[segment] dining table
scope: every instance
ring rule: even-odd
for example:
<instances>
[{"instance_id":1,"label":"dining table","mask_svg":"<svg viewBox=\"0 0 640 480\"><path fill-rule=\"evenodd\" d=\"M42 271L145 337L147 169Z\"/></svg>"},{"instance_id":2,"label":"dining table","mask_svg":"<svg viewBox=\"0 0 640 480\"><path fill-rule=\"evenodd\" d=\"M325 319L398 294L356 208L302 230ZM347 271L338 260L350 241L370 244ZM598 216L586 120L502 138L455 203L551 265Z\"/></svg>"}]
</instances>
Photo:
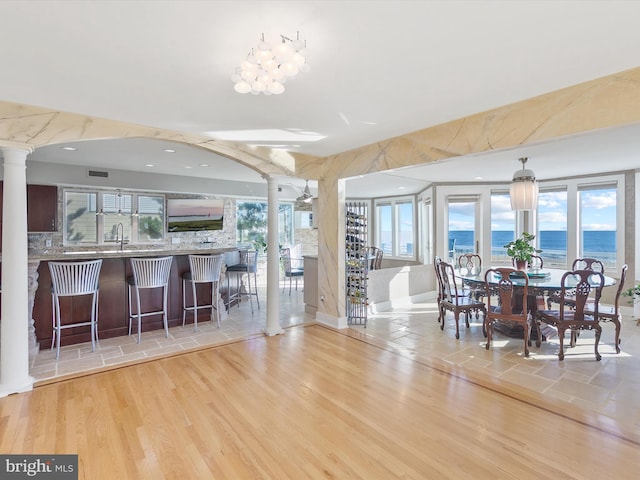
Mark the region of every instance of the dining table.
<instances>
[{"instance_id":1,"label":"dining table","mask_svg":"<svg viewBox=\"0 0 640 480\"><path fill-rule=\"evenodd\" d=\"M544 268L542 269L530 269L526 271L528 278L528 295L527 304L533 318L540 307L544 308L544 299L554 292L562 289L562 278L567 270L554 268ZM470 270L461 267L455 271L456 276L466 285L472 288L477 288L485 284L485 275L488 270L499 267L489 267L480 269ZM497 322L494 326L500 332L511 337L522 338L523 334L522 326L502 323ZM515 288L524 286L525 282L523 275L515 276L511 277ZM487 278L488 285L497 286L500 279L493 271ZM605 275L603 288L616 285L616 279ZM578 283L575 278L570 277L567 282L566 287L570 288ZM537 339L536 329L532 330L532 339Z\"/></svg>"}]
</instances>

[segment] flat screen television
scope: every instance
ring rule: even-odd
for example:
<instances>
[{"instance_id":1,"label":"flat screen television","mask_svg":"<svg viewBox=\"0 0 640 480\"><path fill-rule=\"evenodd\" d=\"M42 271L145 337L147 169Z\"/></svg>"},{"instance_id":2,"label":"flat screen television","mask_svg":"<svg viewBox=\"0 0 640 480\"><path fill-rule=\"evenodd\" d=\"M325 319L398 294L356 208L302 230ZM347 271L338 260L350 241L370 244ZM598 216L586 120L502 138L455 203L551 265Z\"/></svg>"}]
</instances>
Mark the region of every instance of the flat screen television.
<instances>
[{"instance_id":1,"label":"flat screen television","mask_svg":"<svg viewBox=\"0 0 640 480\"><path fill-rule=\"evenodd\" d=\"M223 230L224 199L179 199L169 198L167 201L167 228L168 232L202 231L214 230Z\"/></svg>"}]
</instances>

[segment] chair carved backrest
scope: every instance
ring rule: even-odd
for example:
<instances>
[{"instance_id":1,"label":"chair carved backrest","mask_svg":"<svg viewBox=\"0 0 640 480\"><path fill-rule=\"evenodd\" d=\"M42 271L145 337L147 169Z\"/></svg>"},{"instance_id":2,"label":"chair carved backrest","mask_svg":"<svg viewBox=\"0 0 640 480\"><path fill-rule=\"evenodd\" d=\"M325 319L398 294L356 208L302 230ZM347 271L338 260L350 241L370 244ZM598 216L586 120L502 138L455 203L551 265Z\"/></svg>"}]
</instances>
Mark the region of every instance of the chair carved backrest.
<instances>
[{"instance_id":1,"label":"chair carved backrest","mask_svg":"<svg viewBox=\"0 0 640 480\"><path fill-rule=\"evenodd\" d=\"M458 266L461 272L464 271L468 273L475 274L479 274L482 269L482 260L479 254L466 253L468 254L461 254L458 258Z\"/></svg>"},{"instance_id":2,"label":"chair carved backrest","mask_svg":"<svg viewBox=\"0 0 640 480\"><path fill-rule=\"evenodd\" d=\"M458 301L461 296L458 291L458 286L456 280L454 266L441 260L440 265L440 276L442 283L442 299L454 304L458 304Z\"/></svg>"},{"instance_id":3,"label":"chair carved backrest","mask_svg":"<svg viewBox=\"0 0 640 480\"><path fill-rule=\"evenodd\" d=\"M542 257L537 255L531 255L531 259L528 263L528 267L532 269L542 269L544 265L544 262ZM516 268L516 262L515 258L512 258L512 266Z\"/></svg>"},{"instance_id":4,"label":"chair carved backrest","mask_svg":"<svg viewBox=\"0 0 640 480\"><path fill-rule=\"evenodd\" d=\"M434 256L434 268L436 279L438 291L438 302L443 298L443 284L441 274L441 267L440 265L442 261L439 256Z\"/></svg>"},{"instance_id":5,"label":"chair carved backrest","mask_svg":"<svg viewBox=\"0 0 640 480\"><path fill-rule=\"evenodd\" d=\"M167 286L173 258L171 255L167 257L151 258L130 258L131 262L135 283L139 288L153 288Z\"/></svg>"},{"instance_id":6,"label":"chair carved backrest","mask_svg":"<svg viewBox=\"0 0 640 480\"><path fill-rule=\"evenodd\" d=\"M559 313L560 322L564 321L565 313L565 304L567 301L567 292L571 291L574 295L571 296L571 304L570 302L572 316L575 321L585 321L585 308L593 290L593 298L589 310L589 314L597 318L600 299L604 282L604 275L600 272L596 272L584 269L565 272L561 279L561 291Z\"/></svg>"},{"instance_id":7,"label":"chair carved backrest","mask_svg":"<svg viewBox=\"0 0 640 480\"><path fill-rule=\"evenodd\" d=\"M604 274L605 272L605 267L601 261L593 258L578 258L573 261L572 266L572 270L587 270L597 272Z\"/></svg>"},{"instance_id":8,"label":"chair carved backrest","mask_svg":"<svg viewBox=\"0 0 640 480\"><path fill-rule=\"evenodd\" d=\"M488 307L488 311L491 311L493 295L497 297L497 303L501 308L501 314L511 316L520 315L526 318L529 309L527 305L528 291L528 277L521 271L513 268L505 267L498 267L489 269L485 273L485 285ZM516 296L513 280L514 276L519 278L518 291ZM516 300L521 297L521 305Z\"/></svg>"},{"instance_id":9,"label":"chair carved backrest","mask_svg":"<svg viewBox=\"0 0 640 480\"><path fill-rule=\"evenodd\" d=\"M544 265L544 262L542 257L538 255L531 255L531 260L529 263L530 268L537 269L542 269Z\"/></svg>"},{"instance_id":10,"label":"chair carved backrest","mask_svg":"<svg viewBox=\"0 0 640 480\"><path fill-rule=\"evenodd\" d=\"M614 306L614 312L617 317L619 310L619 301L623 291L627 273L628 265L624 264L622 268L619 282L615 297Z\"/></svg>"},{"instance_id":11,"label":"chair carved backrest","mask_svg":"<svg viewBox=\"0 0 640 480\"><path fill-rule=\"evenodd\" d=\"M223 255L189 255L189 259L192 282L210 282L219 281L222 266L224 262L224 258Z\"/></svg>"}]
</instances>

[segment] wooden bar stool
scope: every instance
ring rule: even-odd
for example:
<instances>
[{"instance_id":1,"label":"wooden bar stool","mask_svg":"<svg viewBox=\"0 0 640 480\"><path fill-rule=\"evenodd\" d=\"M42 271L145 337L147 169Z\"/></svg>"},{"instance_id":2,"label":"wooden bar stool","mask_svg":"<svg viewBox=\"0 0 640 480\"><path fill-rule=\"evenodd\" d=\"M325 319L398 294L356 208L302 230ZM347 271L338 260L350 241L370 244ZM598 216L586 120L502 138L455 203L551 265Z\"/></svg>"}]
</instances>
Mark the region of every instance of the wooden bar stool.
<instances>
[{"instance_id":1,"label":"wooden bar stool","mask_svg":"<svg viewBox=\"0 0 640 480\"><path fill-rule=\"evenodd\" d=\"M92 351L95 351L97 336L98 308L98 281L103 259L79 262L48 262L52 283L52 320L53 324L51 349L56 343L56 359L59 359L61 335L63 329L73 328L83 326L90 326L91 332ZM77 322L62 324L60 305L60 297L81 296L84 295L92 295L90 320L83 319Z\"/></svg>"},{"instance_id":2,"label":"wooden bar stool","mask_svg":"<svg viewBox=\"0 0 640 480\"><path fill-rule=\"evenodd\" d=\"M220 327L220 311L218 307L219 285L221 269L224 259L223 255L189 255L190 271L186 272L182 275L183 315L183 326L185 325L186 315L186 311L192 311L194 316L194 331L197 331L198 313L199 309L207 308L211 309L211 321L213 321L214 308L216 313L218 327ZM211 300L210 304L200 305L198 304L196 287L198 283L211 283ZM193 306L186 306L186 284L190 282L192 286Z\"/></svg>"},{"instance_id":3,"label":"wooden bar stool","mask_svg":"<svg viewBox=\"0 0 640 480\"><path fill-rule=\"evenodd\" d=\"M131 335L131 324L133 317L137 318L138 328L138 334L137 343L141 342L141 318L143 317L162 314L165 332L167 339L169 335L168 331L167 304L169 278L173 257L169 256L167 257L151 258L130 258L133 274L128 279L129 321L129 335ZM140 289L152 289L154 288L162 288L163 292L163 305L162 310L146 312L141 312ZM135 289L137 309L135 315L132 310L132 289Z\"/></svg>"}]
</instances>

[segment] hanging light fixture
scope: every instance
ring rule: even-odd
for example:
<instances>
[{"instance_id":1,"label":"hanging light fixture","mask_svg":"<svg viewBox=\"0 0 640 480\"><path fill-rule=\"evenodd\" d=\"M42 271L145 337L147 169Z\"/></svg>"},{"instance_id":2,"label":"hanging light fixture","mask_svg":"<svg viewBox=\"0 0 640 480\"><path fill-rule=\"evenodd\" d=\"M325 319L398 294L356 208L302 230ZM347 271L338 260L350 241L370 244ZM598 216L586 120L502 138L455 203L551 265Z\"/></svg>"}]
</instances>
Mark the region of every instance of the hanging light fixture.
<instances>
[{"instance_id":1,"label":"hanging light fixture","mask_svg":"<svg viewBox=\"0 0 640 480\"><path fill-rule=\"evenodd\" d=\"M522 164L522 170L516 171L513 176L513 180L510 186L510 198L512 210L534 210L537 208L539 188L533 170L525 169L525 165L528 159L526 156L518 159Z\"/></svg>"},{"instance_id":2,"label":"hanging light fixture","mask_svg":"<svg viewBox=\"0 0 640 480\"><path fill-rule=\"evenodd\" d=\"M313 195L311 193L308 184L308 180L306 180L306 182L305 187L302 193L296 200L298 202L311 203Z\"/></svg>"},{"instance_id":3,"label":"hanging light fixture","mask_svg":"<svg viewBox=\"0 0 640 480\"><path fill-rule=\"evenodd\" d=\"M236 93L251 93L255 95L262 93L266 95L277 95L283 93L285 89L284 84L288 78L293 78L300 72L309 72L309 67L303 52L306 47L306 41L300 39L298 31L295 40L280 34L280 40L273 43L266 41L263 33L256 47L252 49L245 60L235 70L231 77Z\"/></svg>"}]
</instances>

